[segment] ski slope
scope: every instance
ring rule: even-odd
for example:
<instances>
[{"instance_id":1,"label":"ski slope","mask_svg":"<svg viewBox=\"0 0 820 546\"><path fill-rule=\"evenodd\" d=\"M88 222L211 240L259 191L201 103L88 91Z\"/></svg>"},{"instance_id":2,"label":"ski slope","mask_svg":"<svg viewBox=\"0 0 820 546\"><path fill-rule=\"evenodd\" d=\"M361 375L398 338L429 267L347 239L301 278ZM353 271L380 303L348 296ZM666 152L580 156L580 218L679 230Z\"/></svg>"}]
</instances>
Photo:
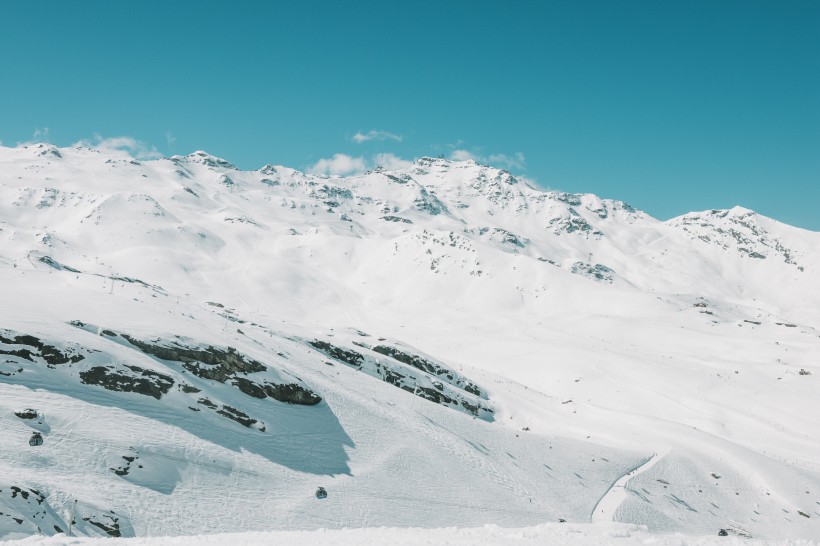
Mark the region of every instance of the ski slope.
<instances>
[{"instance_id":1,"label":"ski slope","mask_svg":"<svg viewBox=\"0 0 820 546\"><path fill-rule=\"evenodd\" d=\"M794 228L741 208L693 213L663 223L624 203L587 195L543 191L510 173L470 162L422 158L409 169L346 178L313 176L277 165L246 172L203 152L144 162L117 152L42 144L0 149L0 414L5 440L0 451L0 539L66 532L84 536L160 536L252 531L393 527L525 527L551 522L645 525L646 532L715 536L720 530L769 540L820 537L820 399L816 396L820 374L820 234ZM329 493L325 500L313 496L320 485ZM28 445L35 430L44 444Z\"/></svg>"}]
</instances>

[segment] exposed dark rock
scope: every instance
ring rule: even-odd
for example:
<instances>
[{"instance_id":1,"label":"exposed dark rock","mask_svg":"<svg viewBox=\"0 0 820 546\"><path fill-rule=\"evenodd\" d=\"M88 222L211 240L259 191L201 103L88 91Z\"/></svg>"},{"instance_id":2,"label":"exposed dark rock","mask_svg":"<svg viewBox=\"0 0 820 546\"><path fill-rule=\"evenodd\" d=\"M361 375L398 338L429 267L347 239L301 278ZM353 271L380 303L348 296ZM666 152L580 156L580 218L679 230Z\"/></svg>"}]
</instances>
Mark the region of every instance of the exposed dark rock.
<instances>
[{"instance_id":1,"label":"exposed dark rock","mask_svg":"<svg viewBox=\"0 0 820 546\"><path fill-rule=\"evenodd\" d=\"M222 408L215 413L225 416L241 424L246 427L250 427L258 421L252 418L240 410L223 404Z\"/></svg>"},{"instance_id":2,"label":"exposed dark rock","mask_svg":"<svg viewBox=\"0 0 820 546\"><path fill-rule=\"evenodd\" d=\"M264 398L267 396L263 387L244 377L236 377L232 379L232 384L244 393L255 398Z\"/></svg>"},{"instance_id":3,"label":"exposed dark rock","mask_svg":"<svg viewBox=\"0 0 820 546\"><path fill-rule=\"evenodd\" d=\"M318 404L323 399L311 391L295 383L283 384L276 384L265 382L263 385L263 389L268 396L276 400L292 404L311 405Z\"/></svg>"},{"instance_id":4,"label":"exposed dark rock","mask_svg":"<svg viewBox=\"0 0 820 546\"><path fill-rule=\"evenodd\" d=\"M394 347L383 345L377 345L372 348L373 351L390 357L398 361L435 376L445 377L449 380L454 380L454 376L452 371L417 355L406 353ZM481 390L474 384L465 381L463 385L459 385L464 391L478 396L482 396Z\"/></svg>"},{"instance_id":5,"label":"exposed dark rock","mask_svg":"<svg viewBox=\"0 0 820 546\"><path fill-rule=\"evenodd\" d=\"M34 357L42 358L48 365L57 365L69 363L76 363L83 360L84 356L80 354L72 354L62 351L56 347L45 343L41 340L34 336L28 335L16 335L13 337L6 337L0 333L0 343L8 345L22 345L28 347L32 347L37 350L25 349L4 349L0 348L0 354L5 354L22 358L34 363ZM11 336L13 333L7 330L2 331Z\"/></svg>"},{"instance_id":6,"label":"exposed dark rock","mask_svg":"<svg viewBox=\"0 0 820 546\"><path fill-rule=\"evenodd\" d=\"M413 180L409 175L405 174L401 174L397 176L389 174L382 174L390 180L395 183L401 184L405 184Z\"/></svg>"},{"instance_id":7,"label":"exposed dark rock","mask_svg":"<svg viewBox=\"0 0 820 546\"><path fill-rule=\"evenodd\" d=\"M345 363L354 367L360 368L364 361L363 355L355 351L338 347L326 342L318 340L308 342L310 345L321 352L330 357Z\"/></svg>"},{"instance_id":8,"label":"exposed dark rock","mask_svg":"<svg viewBox=\"0 0 820 546\"><path fill-rule=\"evenodd\" d=\"M293 404L312 405L319 403L322 399L310 390L296 383L276 384L267 381L257 382L245 377L245 374L266 371L267 367L260 362L239 353L232 346L224 349L211 346L205 347L186 347L175 341L165 344L143 341L122 333L123 338L144 352L161 360L180 362L185 369L198 377L232 385L248 395L257 398L270 397L279 401ZM184 385L180 387L184 392L200 392L194 387ZM108 337L117 335L112 333Z\"/></svg>"},{"instance_id":9,"label":"exposed dark rock","mask_svg":"<svg viewBox=\"0 0 820 546\"><path fill-rule=\"evenodd\" d=\"M122 458L126 463L116 468L111 468L109 469L119 476L123 476L128 475L131 469L132 463L136 461L140 457L136 456L122 456Z\"/></svg>"},{"instance_id":10,"label":"exposed dark rock","mask_svg":"<svg viewBox=\"0 0 820 546\"><path fill-rule=\"evenodd\" d=\"M369 349L396 361L392 366L389 361L380 360L346 348L339 347L325 341L315 340L307 342L309 345L326 355L351 367L415 395L445 406L460 408L475 416L480 416L482 411L491 414L493 410L480 404L463 399L464 391L479 397L483 396L478 387L460 377L452 371L425 358L385 345L378 345L371 348L364 344L353 342L365 349ZM420 371L407 374L406 368L400 367L399 363L407 365ZM398 367L406 373L401 373L393 367ZM442 381L434 380L441 376ZM431 382L433 388L426 386Z\"/></svg>"},{"instance_id":11,"label":"exposed dark rock","mask_svg":"<svg viewBox=\"0 0 820 546\"><path fill-rule=\"evenodd\" d=\"M614 277L614 271L610 268L601 264L591 264L579 261L572 265L571 270L572 273L583 275L598 281L608 282L612 282Z\"/></svg>"},{"instance_id":12,"label":"exposed dark rock","mask_svg":"<svg viewBox=\"0 0 820 546\"><path fill-rule=\"evenodd\" d=\"M81 271L77 269L70 267L59 262L48 256L43 256L39 258L39 261L57 270L63 270L75 273L81 273Z\"/></svg>"},{"instance_id":13,"label":"exposed dark rock","mask_svg":"<svg viewBox=\"0 0 820 546\"><path fill-rule=\"evenodd\" d=\"M482 235L489 233L492 238L497 240L502 243L511 244L520 248L524 248L529 241L527 239L501 228L494 228L484 227L479 229L479 234Z\"/></svg>"},{"instance_id":14,"label":"exposed dark rock","mask_svg":"<svg viewBox=\"0 0 820 546\"><path fill-rule=\"evenodd\" d=\"M401 217L391 215L387 215L380 218L383 220L392 222L412 224L413 223L411 220Z\"/></svg>"},{"instance_id":15,"label":"exposed dark rock","mask_svg":"<svg viewBox=\"0 0 820 546\"><path fill-rule=\"evenodd\" d=\"M580 196L576 194L565 193L561 192L562 193L555 193L554 198L558 201L562 202L573 207L582 205L581 204Z\"/></svg>"},{"instance_id":16,"label":"exposed dark rock","mask_svg":"<svg viewBox=\"0 0 820 546\"><path fill-rule=\"evenodd\" d=\"M207 349L186 347L172 342L168 345L164 345L142 341L126 334L122 334L122 337L142 351L163 360L176 361L186 363L200 363L216 367L219 371L202 372L206 374L210 373L214 376L209 378L223 377L219 381L224 382L231 373L240 372L249 373L263 371L267 368L262 363L244 356L231 347L219 349L209 345Z\"/></svg>"},{"instance_id":17,"label":"exposed dark rock","mask_svg":"<svg viewBox=\"0 0 820 546\"><path fill-rule=\"evenodd\" d=\"M125 365L131 373L123 369L112 366L96 366L80 373L81 381L85 384L97 385L112 391L125 392L133 392L153 397L159 400L174 384L173 379L169 376L130 365Z\"/></svg>"},{"instance_id":18,"label":"exposed dark rock","mask_svg":"<svg viewBox=\"0 0 820 546\"><path fill-rule=\"evenodd\" d=\"M101 514L103 515L98 516L102 521L95 520L91 517L83 517L82 520L100 529L110 536L113 537L121 537L121 534L119 522L119 518L114 515Z\"/></svg>"},{"instance_id":19,"label":"exposed dark rock","mask_svg":"<svg viewBox=\"0 0 820 546\"><path fill-rule=\"evenodd\" d=\"M18 418L28 420L36 419L38 416L38 412L33 409L24 409L26 410L16 411L14 413Z\"/></svg>"}]
</instances>

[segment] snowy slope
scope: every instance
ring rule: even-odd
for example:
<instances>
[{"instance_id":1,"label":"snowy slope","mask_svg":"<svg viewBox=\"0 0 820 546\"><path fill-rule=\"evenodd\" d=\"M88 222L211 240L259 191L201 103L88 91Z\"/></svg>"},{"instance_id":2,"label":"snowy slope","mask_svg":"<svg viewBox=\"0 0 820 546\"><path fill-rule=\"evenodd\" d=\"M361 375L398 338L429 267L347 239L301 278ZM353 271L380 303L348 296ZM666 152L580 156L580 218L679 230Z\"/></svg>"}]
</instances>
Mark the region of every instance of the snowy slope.
<instances>
[{"instance_id":1,"label":"snowy slope","mask_svg":"<svg viewBox=\"0 0 820 546\"><path fill-rule=\"evenodd\" d=\"M545 192L504 171L474 163L423 158L407 171L373 172L350 178L311 176L278 165L247 172L203 152L143 163L120 153L42 144L0 149L0 415L6 440L0 452L0 538L65 531L73 509L76 534L124 536L328 527L520 525L611 520L642 524L651 530L714 534L720 529L767 538L820 536L820 398L820 236L741 209L693 213L663 223L621 202L585 195ZM29 446L33 431L39 431L44 445ZM319 485L330 493L323 501L312 496Z\"/></svg>"},{"instance_id":2,"label":"snowy slope","mask_svg":"<svg viewBox=\"0 0 820 546\"><path fill-rule=\"evenodd\" d=\"M766 540L732 536L718 536L686 535L680 533L660 534L650 532L643 526L609 522L592 524L569 524L553 523L524 528L504 528L492 525L469 528L428 529L424 528L374 528L303 531L279 531L259 533L219 534L192 536L124 538L79 538L62 535L51 537L32 537L22 544L29 546L219 546L226 544L241 544L247 546L321 544L325 546L353 546L364 544L371 546L419 546L432 544L451 546L523 546L548 544L552 546L627 546L651 544L657 546L817 546L817 540L803 539ZM17 546L22 543L16 541L0 543Z\"/></svg>"}]
</instances>

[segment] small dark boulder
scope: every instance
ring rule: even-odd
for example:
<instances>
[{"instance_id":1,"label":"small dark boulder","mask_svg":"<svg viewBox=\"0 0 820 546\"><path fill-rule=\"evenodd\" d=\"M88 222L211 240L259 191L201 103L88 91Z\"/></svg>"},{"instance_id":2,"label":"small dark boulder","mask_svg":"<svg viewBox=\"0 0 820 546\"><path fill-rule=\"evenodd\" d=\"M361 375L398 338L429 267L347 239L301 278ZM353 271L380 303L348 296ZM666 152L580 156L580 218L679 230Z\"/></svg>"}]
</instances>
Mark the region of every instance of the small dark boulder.
<instances>
[{"instance_id":1,"label":"small dark boulder","mask_svg":"<svg viewBox=\"0 0 820 546\"><path fill-rule=\"evenodd\" d=\"M14 413L17 417L21 419L28 420L36 419L38 416L38 412L33 409L24 409L26 410L16 411Z\"/></svg>"}]
</instances>

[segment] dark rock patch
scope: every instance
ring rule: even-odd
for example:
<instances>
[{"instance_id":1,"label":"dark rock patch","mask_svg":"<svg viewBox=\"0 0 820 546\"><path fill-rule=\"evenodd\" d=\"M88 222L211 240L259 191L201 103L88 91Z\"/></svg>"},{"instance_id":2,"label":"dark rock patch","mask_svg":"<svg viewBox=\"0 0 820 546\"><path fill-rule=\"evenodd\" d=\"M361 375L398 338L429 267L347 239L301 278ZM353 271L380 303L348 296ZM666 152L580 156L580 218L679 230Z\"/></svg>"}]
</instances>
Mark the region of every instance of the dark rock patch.
<instances>
[{"instance_id":1,"label":"dark rock patch","mask_svg":"<svg viewBox=\"0 0 820 546\"><path fill-rule=\"evenodd\" d=\"M330 357L357 368L361 368L364 362L364 357L362 354L355 351L338 347L326 342L318 340L308 342L310 345L321 352Z\"/></svg>"},{"instance_id":2,"label":"dark rock patch","mask_svg":"<svg viewBox=\"0 0 820 546\"><path fill-rule=\"evenodd\" d=\"M240 410L224 404L221 409L215 412L219 414L227 417L241 424L246 427L250 428L253 424L257 423L257 420L252 418L248 415Z\"/></svg>"},{"instance_id":3,"label":"dark rock patch","mask_svg":"<svg viewBox=\"0 0 820 546\"><path fill-rule=\"evenodd\" d=\"M69 352L64 352L52 345L47 344L35 336L27 335L13 335L13 333L7 330L2 330L5 334L12 337L7 337L0 333L0 343L7 345L19 345L30 348L14 349L6 349L0 348L0 353L25 359L31 362L35 362L35 357L39 358L46 362L49 366L59 365L69 363L77 363L83 360L84 356L80 354L72 354Z\"/></svg>"},{"instance_id":4,"label":"dark rock patch","mask_svg":"<svg viewBox=\"0 0 820 546\"><path fill-rule=\"evenodd\" d=\"M357 341L351 342L358 346L390 358L386 360L363 354L353 350L337 346L325 341L314 340L306 342L312 347L325 355L366 374L381 380L405 391L435 403L464 411L474 416L485 416L493 414L493 410L477 401L472 401L473 396L480 398L485 396L477 386L447 368L420 356L403 351L395 347L380 345L372 347Z\"/></svg>"},{"instance_id":5,"label":"dark rock patch","mask_svg":"<svg viewBox=\"0 0 820 546\"><path fill-rule=\"evenodd\" d=\"M127 370L110 366L96 366L80 373L81 382L85 384L98 385L108 390L120 392L133 392L153 397L159 400L174 384L174 380L169 376L130 365L126 365Z\"/></svg>"},{"instance_id":6,"label":"dark rock patch","mask_svg":"<svg viewBox=\"0 0 820 546\"><path fill-rule=\"evenodd\" d=\"M122 459L126 462L118 467L109 469L117 475L120 476L125 476L129 474L131 467L132 463L133 463L140 458L136 455L131 456L122 456Z\"/></svg>"},{"instance_id":7,"label":"dark rock patch","mask_svg":"<svg viewBox=\"0 0 820 546\"><path fill-rule=\"evenodd\" d=\"M386 221L400 223L404 223L410 224L414 223L410 220L406 218L390 215L386 215L388 216L382 216L381 219Z\"/></svg>"},{"instance_id":8,"label":"dark rock patch","mask_svg":"<svg viewBox=\"0 0 820 546\"><path fill-rule=\"evenodd\" d=\"M63 270L75 273L81 273L81 271L79 270L61 263L48 256L43 256L39 258L39 262L43 263L56 270L61 271Z\"/></svg>"},{"instance_id":9,"label":"dark rock patch","mask_svg":"<svg viewBox=\"0 0 820 546\"><path fill-rule=\"evenodd\" d=\"M38 412L33 409L26 409L19 411L15 411L14 413L17 417L21 419L28 420L36 419L38 416Z\"/></svg>"},{"instance_id":10,"label":"dark rock patch","mask_svg":"<svg viewBox=\"0 0 820 546\"><path fill-rule=\"evenodd\" d=\"M591 264L579 261L572 265L571 272L573 273L582 275L597 281L607 282L611 283L613 280L615 272L610 268L602 264Z\"/></svg>"},{"instance_id":11,"label":"dark rock patch","mask_svg":"<svg viewBox=\"0 0 820 546\"><path fill-rule=\"evenodd\" d=\"M390 357L398 361L435 376L445 377L452 382L455 378L452 371L420 356L404 352L394 347L383 345L377 345L372 348L373 351ZM472 383L466 381L461 384L456 384L465 391L478 396L484 396L479 387Z\"/></svg>"},{"instance_id":12,"label":"dark rock patch","mask_svg":"<svg viewBox=\"0 0 820 546\"><path fill-rule=\"evenodd\" d=\"M267 371L267 366L238 352L232 346L222 349L211 346L203 347L187 347L175 342L164 344L140 340L123 333L121 337L145 353L162 360L180 362L182 367L194 375L201 378L233 385L245 394L255 398L272 398L281 402L303 405L315 405L321 401L321 397L297 383L277 384L266 381L254 381L246 377L245 374ZM185 392L199 392L198 388L183 384L180 388Z\"/></svg>"},{"instance_id":13,"label":"dark rock patch","mask_svg":"<svg viewBox=\"0 0 820 546\"><path fill-rule=\"evenodd\" d=\"M99 516L95 516L100 519L94 519L91 517L83 517L82 520L101 530L111 537L121 537L122 535L120 528L119 519L112 511L111 515L103 514Z\"/></svg>"}]
</instances>

